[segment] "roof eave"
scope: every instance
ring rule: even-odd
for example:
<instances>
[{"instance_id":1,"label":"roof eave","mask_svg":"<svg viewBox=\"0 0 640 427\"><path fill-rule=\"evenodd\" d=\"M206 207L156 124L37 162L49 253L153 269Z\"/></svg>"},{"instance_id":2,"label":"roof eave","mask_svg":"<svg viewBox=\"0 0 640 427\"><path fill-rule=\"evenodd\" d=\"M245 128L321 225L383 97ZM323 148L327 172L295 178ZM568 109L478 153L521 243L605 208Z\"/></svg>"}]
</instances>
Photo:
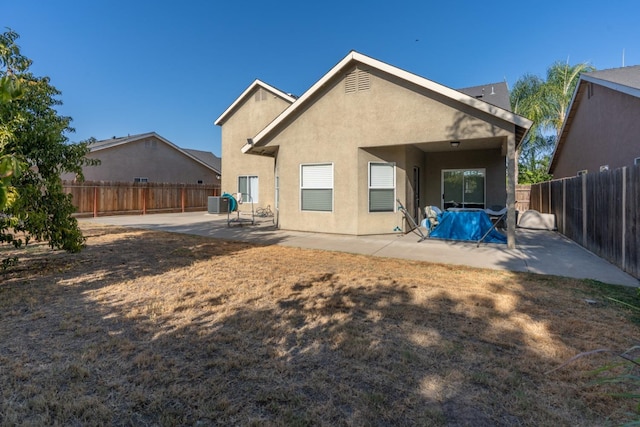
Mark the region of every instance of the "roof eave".
<instances>
[{"instance_id":1,"label":"roof eave","mask_svg":"<svg viewBox=\"0 0 640 427\"><path fill-rule=\"evenodd\" d=\"M533 125L532 121L524 117L474 98L463 93L427 79L359 53L352 51L346 56L302 95L253 138L253 146L258 145L262 139L277 127L283 121L297 110L321 88L339 72L352 62L358 62L378 69L382 71L443 95L491 115L528 130ZM248 152L252 148L244 146L242 152Z\"/></svg>"},{"instance_id":2,"label":"roof eave","mask_svg":"<svg viewBox=\"0 0 640 427\"><path fill-rule=\"evenodd\" d=\"M235 109L247 96L247 95L257 87L261 87L271 92L280 97L286 101L292 103L296 101L296 98L256 78L253 83L248 86L242 93L214 122L215 125L221 125Z\"/></svg>"}]
</instances>

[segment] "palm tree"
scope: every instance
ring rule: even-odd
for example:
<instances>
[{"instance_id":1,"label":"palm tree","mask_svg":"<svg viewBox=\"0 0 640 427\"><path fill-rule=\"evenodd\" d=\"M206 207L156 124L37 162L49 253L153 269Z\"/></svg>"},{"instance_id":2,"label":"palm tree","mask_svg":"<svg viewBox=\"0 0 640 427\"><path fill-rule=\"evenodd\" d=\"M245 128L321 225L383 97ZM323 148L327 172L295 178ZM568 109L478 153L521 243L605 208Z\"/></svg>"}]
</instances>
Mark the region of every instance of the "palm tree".
<instances>
[{"instance_id":1,"label":"palm tree","mask_svg":"<svg viewBox=\"0 0 640 427\"><path fill-rule=\"evenodd\" d=\"M547 129L553 130L557 141L568 111L569 105L571 101L581 73L590 72L596 69L587 63L582 63L572 66L567 63L557 62L547 69L547 78L543 88L544 92L543 96L546 106L547 111L545 120L540 124Z\"/></svg>"},{"instance_id":2,"label":"palm tree","mask_svg":"<svg viewBox=\"0 0 640 427\"><path fill-rule=\"evenodd\" d=\"M572 66L567 63L557 62L548 68L546 81L534 75L526 74L515 83L510 96L511 107L513 112L528 118L534 122L534 126L530 130L526 139L521 146L520 151L524 154L524 158L519 158L519 162L528 173L528 177L534 176L544 180L546 176L546 165L558 139L561 130L578 81L581 73L592 71L596 69L587 63L582 63ZM538 169L545 169L543 173Z\"/></svg>"}]
</instances>

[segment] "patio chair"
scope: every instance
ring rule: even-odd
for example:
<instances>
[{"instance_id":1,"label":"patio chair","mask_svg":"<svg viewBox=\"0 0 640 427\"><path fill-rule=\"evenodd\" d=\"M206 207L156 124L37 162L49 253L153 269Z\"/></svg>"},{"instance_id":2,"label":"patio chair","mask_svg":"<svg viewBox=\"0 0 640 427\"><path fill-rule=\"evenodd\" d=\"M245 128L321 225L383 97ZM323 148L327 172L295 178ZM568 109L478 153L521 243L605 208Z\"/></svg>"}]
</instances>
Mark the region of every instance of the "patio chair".
<instances>
[{"instance_id":1,"label":"patio chair","mask_svg":"<svg viewBox=\"0 0 640 427\"><path fill-rule=\"evenodd\" d=\"M497 206L493 206L484 210L489 217L492 222L497 228L501 223L504 227L504 219L507 215L508 209L507 207Z\"/></svg>"},{"instance_id":2,"label":"patio chair","mask_svg":"<svg viewBox=\"0 0 640 427\"><path fill-rule=\"evenodd\" d=\"M441 216L442 212L438 207L434 206L425 206L425 217L427 220L428 226L428 230L431 231L439 224L439 217Z\"/></svg>"}]
</instances>

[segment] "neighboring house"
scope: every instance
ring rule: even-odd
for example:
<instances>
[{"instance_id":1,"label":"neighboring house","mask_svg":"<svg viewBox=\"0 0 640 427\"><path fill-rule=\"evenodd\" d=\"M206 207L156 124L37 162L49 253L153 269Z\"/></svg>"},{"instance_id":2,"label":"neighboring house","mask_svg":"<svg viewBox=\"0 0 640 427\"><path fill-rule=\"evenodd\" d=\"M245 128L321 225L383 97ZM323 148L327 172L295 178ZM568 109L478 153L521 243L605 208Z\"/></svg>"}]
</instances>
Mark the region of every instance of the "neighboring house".
<instances>
[{"instance_id":1,"label":"neighboring house","mask_svg":"<svg viewBox=\"0 0 640 427\"><path fill-rule=\"evenodd\" d=\"M507 154L512 165L515 161L515 148L522 140L532 122L508 110L508 95L505 84L486 85L457 91L358 53L352 51L298 99L256 80L214 123L222 127L223 192L256 192L253 198L261 206L270 205L276 208L278 226L282 229L360 235L392 233L402 222L402 215L398 212L396 199L400 199L417 220L423 206L483 208L506 204L507 200Z\"/></svg>"},{"instance_id":2,"label":"neighboring house","mask_svg":"<svg viewBox=\"0 0 640 427\"><path fill-rule=\"evenodd\" d=\"M570 177L585 173L590 173L640 164L640 65L620 68L604 70L581 74L550 164L549 172L555 178Z\"/></svg>"},{"instance_id":3,"label":"neighboring house","mask_svg":"<svg viewBox=\"0 0 640 427\"><path fill-rule=\"evenodd\" d=\"M99 141L89 145L90 151L86 157L100 160L100 166L87 166L82 169L86 181L143 182L220 185L220 159L212 153L198 150L182 149L154 132L142 134ZM72 180L76 177L71 174L64 174L61 179Z\"/></svg>"}]
</instances>

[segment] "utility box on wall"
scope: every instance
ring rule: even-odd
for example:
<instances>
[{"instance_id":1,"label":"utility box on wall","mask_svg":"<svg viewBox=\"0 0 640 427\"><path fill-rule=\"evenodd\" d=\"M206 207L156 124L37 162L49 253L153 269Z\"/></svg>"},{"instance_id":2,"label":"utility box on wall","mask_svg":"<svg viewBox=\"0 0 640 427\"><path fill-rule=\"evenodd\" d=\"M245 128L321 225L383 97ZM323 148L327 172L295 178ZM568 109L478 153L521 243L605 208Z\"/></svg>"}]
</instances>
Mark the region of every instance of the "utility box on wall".
<instances>
[{"instance_id":1,"label":"utility box on wall","mask_svg":"<svg viewBox=\"0 0 640 427\"><path fill-rule=\"evenodd\" d=\"M212 214L221 213L227 213L229 209L229 200L227 197L211 196L208 199L208 213Z\"/></svg>"}]
</instances>

